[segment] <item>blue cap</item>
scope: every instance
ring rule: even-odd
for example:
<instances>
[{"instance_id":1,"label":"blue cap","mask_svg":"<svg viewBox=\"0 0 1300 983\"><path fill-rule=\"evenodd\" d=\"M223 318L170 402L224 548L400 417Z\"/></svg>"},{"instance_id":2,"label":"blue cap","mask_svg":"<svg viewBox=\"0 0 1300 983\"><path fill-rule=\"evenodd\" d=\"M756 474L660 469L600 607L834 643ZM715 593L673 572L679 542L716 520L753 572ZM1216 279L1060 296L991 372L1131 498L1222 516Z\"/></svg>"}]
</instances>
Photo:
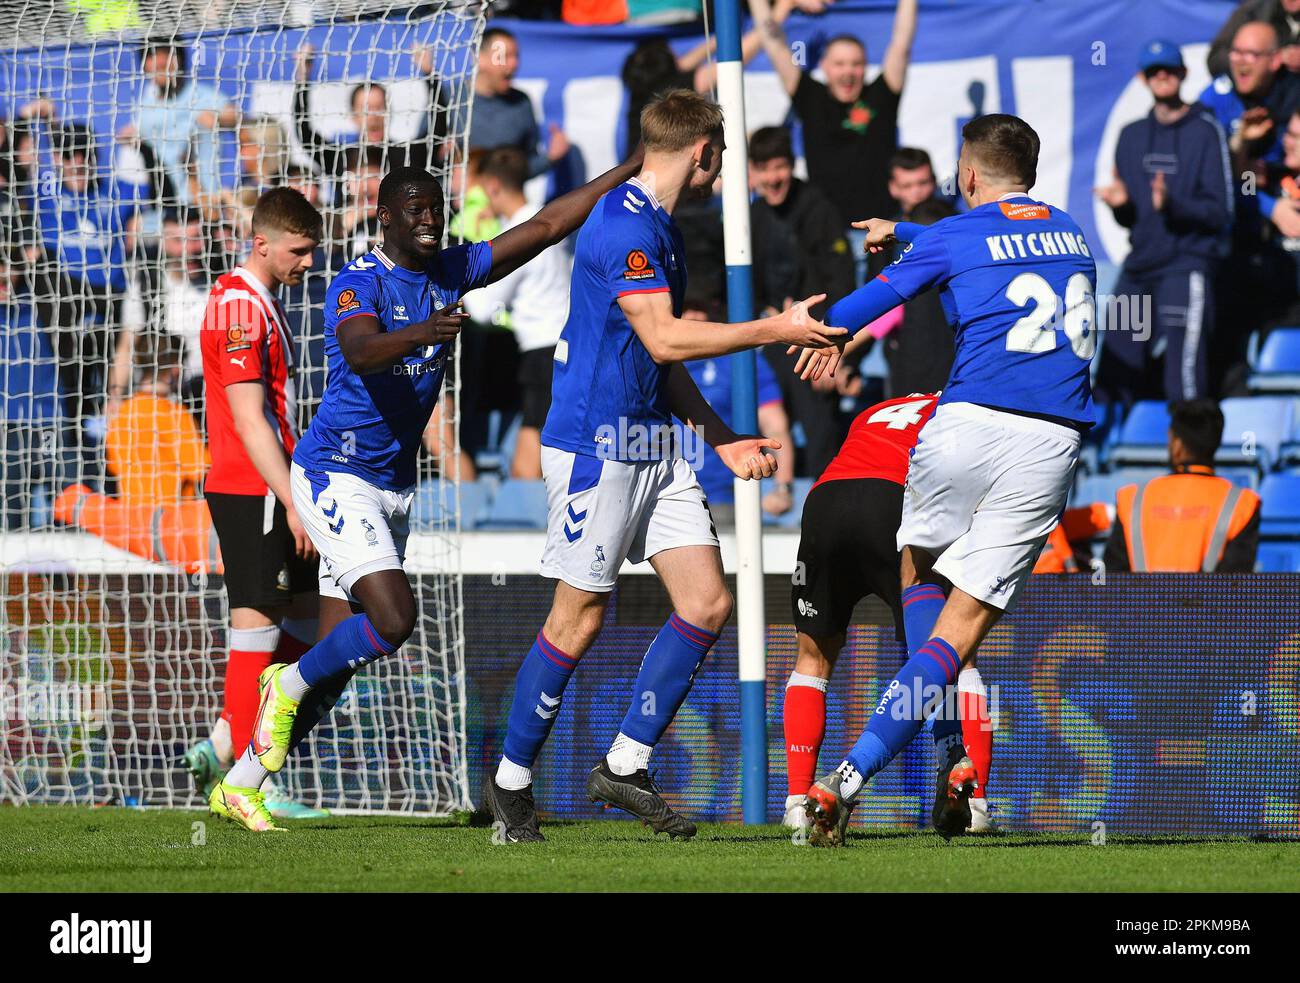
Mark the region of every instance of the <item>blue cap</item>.
<instances>
[{"instance_id":1,"label":"blue cap","mask_svg":"<svg viewBox=\"0 0 1300 983\"><path fill-rule=\"evenodd\" d=\"M1182 70L1185 66L1179 46L1171 42L1162 40L1153 40L1144 45L1139 56L1139 69L1144 72L1159 67Z\"/></svg>"}]
</instances>

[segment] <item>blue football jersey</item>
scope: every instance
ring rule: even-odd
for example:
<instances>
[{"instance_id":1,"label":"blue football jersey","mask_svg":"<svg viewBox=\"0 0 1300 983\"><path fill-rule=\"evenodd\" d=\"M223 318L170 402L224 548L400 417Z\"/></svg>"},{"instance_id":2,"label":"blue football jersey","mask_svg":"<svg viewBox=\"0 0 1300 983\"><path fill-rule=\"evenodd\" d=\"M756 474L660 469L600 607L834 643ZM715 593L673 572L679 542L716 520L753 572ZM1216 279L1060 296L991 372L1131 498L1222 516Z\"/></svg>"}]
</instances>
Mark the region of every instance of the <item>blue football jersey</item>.
<instances>
[{"instance_id":1,"label":"blue football jersey","mask_svg":"<svg viewBox=\"0 0 1300 983\"><path fill-rule=\"evenodd\" d=\"M350 473L386 490L400 490L415 484L417 457L426 425L437 403L450 348L447 344L427 346L385 370L364 376L354 372L342 355L336 333L338 325L352 317L366 314L377 318L385 331L394 331L426 319L486 282L492 263L491 243L483 242L446 249L421 273L396 266L378 247L344 267L330 284L325 297L324 344L329 376L321 406L294 453L294 461L308 471Z\"/></svg>"},{"instance_id":2,"label":"blue football jersey","mask_svg":"<svg viewBox=\"0 0 1300 983\"><path fill-rule=\"evenodd\" d=\"M1070 420L1087 427L1095 422L1088 366L1096 348L1095 313L1096 267L1083 234L1066 212L1017 194L924 227L900 227L900 239L917 230L901 256L879 276L905 300L936 287L948 319L956 333L956 357L940 403L964 402Z\"/></svg>"},{"instance_id":3,"label":"blue football jersey","mask_svg":"<svg viewBox=\"0 0 1300 983\"><path fill-rule=\"evenodd\" d=\"M661 442L651 436L672 422L665 389L669 366L656 364L619 307L618 297L631 293L669 291L675 315L680 316L686 281L684 244L676 224L645 186L634 178L603 195L579 231L572 270L569 314L556 348L551 405L541 437L544 445L580 454L614 460L650 460L666 456Z\"/></svg>"},{"instance_id":4,"label":"blue football jersey","mask_svg":"<svg viewBox=\"0 0 1300 983\"><path fill-rule=\"evenodd\" d=\"M685 366L705 399L728 427L732 427L732 373L736 354L686 362ZM706 444L702 448L702 462L694 469L709 502L724 504L734 502L734 475L712 448ZM758 352L756 356L757 386L757 406L781 401L781 393L776 377L762 354Z\"/></svg>"}]
</instances>

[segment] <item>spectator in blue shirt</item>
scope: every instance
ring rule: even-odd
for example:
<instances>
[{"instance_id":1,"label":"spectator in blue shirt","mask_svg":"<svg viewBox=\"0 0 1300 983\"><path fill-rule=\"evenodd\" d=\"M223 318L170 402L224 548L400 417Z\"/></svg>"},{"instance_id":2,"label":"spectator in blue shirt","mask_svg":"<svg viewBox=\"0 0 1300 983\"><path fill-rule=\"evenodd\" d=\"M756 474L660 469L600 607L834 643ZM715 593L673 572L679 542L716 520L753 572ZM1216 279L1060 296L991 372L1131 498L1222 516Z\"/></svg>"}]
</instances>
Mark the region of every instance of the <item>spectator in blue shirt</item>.
<instances>
[{"instance_id":1,"label":"spectator in blue shirt","mask_svg":"<svg viewBox=\"0 0 1300 983\"><path fill-rule=\"evenodd\" d=\"M221 192L220 167L221 153L220 130L232 131L240 118L236 107L215 87L199 82L190 75L187 49L169 41L147 42L140 52L145 82L132 122L119 129L118 136L123 142L140 144L148 159L156 165L157 194L163 209L181 204L214 203Z\"/></svg>"},{"instance_id":2,"label":"spectator in blue shirt","mask_svg":"<svg viewBox=\"0 0 1300 983\"><path fill-rule=\"evenodd\" d=\"M98 169L95 135L85 124L66 123L53 128L54 149L41 145L37 153L41 175L36 183L36 209L42 246L34 283L38 316L51 335L70 416L77 418L100 412L110 348L117 335L128 274L126 243L127 226L148 194L148 187L107 177Z\"/></svg>"},{"instance_id":3,"label":"spectator in blue shirt","mask_svg":"<svg viewBox=\"0 0 1300 983\"><path fill-rule=\"evenodd\" d=\"M469 146L486 150L506 146L516 147L526 154L528 161L528 177L534 177L547 171L569 152L569 142L559 127L551 123L546 146L542 146L537 122L528 96L511 85L520 63L517 39L505 28L493 27L485 30L480 50L469 131Z\"/></svg>"}]
</instances>

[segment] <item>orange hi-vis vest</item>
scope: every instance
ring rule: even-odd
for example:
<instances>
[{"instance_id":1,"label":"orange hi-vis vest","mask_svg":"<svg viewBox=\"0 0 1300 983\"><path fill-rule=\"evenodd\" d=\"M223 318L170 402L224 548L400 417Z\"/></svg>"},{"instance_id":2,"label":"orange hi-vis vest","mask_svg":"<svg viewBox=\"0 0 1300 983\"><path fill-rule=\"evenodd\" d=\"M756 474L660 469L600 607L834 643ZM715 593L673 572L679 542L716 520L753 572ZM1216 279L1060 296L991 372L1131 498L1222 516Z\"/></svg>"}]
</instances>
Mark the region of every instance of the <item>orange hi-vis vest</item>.
<instances>
[{"instance_id":1,"label":"orange hi-vis vest","mask_svg":"<svg viewBox=\"0 0 1300 983\"><path fill-rule=\"evenodd\" d=\"M1123 486L1117 493L1117 515L1123 523L1131 570L1135 572L1213 572L1221 560L1226 542L1243 532L1259 505L1259 495L1214 474L1211 467L1193 465L1175 473L1154 478L1143 484Z\"/></svg>"},{"instance_id":2,"label":"orange hi-vis vest","mask_svg":"<svg viewBox=\"0 0 1300 983\"><path fill-rule=\"evenodd\" d=\"M1109 529L1112 521L1111 510L1105 503L1092 503L1065 510L1061 520L1052 530L1033 570L1034 574L1057 573L1080 573L1080 566L1074 557L1072 543L1079 541L1086 541Z\"/></svg>"}]
</instances>

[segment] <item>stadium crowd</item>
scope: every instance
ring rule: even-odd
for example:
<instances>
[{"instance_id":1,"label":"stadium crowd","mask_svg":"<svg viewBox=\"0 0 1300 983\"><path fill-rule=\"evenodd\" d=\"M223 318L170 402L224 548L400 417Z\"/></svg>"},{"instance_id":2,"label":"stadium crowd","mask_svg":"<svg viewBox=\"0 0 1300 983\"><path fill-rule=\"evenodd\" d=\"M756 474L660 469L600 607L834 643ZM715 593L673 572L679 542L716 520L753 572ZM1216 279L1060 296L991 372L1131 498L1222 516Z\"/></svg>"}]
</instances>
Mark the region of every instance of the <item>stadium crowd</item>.
<instances>
[{"instance_id":1,"label":"stadium crowd","mask_svg":"<svg viewBox=\"0 0 1300 983\"><path fill-rule=\"evenodd\" d=\"M199 329L210 284L238 260L257 195L273 186L294 186L326 215L326 235L313 276L284 299L297 337L306 341L297 375L301 404L308 412L325 385L320 323L325 271L337 270L376 242L378 185L387 168L405 163L460 175L450 132L467 125L469 150L462 178L449 183L453 237L486 240L536 213L524 186L532 179L563 168L575 152L561 128L541 123L514 79L527 55L509 30L490 24L482 42L471 117L457 122L434 75L431 50L410 52L427 95L414 138L393 137L388 89L376 81L359 82L350 90L348 136L322 136L311 118L316 53L306 47L293 54L292 126L248 113L196 76L183 43L153 40L139 47L140 94L127 123L110 135L65 117L51 98L34 99L0 125L0 289L5 337L4 515L9 528L50 523L50 503L62 486L76 480L122 496L195 494L203 416ZM1113 291L1153 298L1153 336L1107 330L1095 374L1099 400L1108 410L1092 436L1094 468L1119 440L1131 408L1147 400L1231 400L1252 393L1252 360L1271 335L1300 322L1300 0L1246 0L1210 48L1211 85L1202 93L1183 92L1186 65L1177 46L1153 40L1136 69L1151 92L1153 111L1120 134L1113 181L1096 193L1131 232L1132 248ZM877 216L929 224L954 214L962 205L924 149L897 145L897 115L917 25L917 0L899 0L890 38L878 39L880 74L868 81L865 40L844 34L825 41L814 73L794 60L781 25L792 12L817 13L829 0L752 0L754 27L743 41L746 59L764 51L791 100L790 127L765 127L749 135L755 310L776 311L813 292L839 298L881 270L891 256L868 257L852 221ZM460 418L460 477L540 478L539 431L550 402L550 362L567 312L569 255L557 246L532 265L466 300L472 326L462 334L460 406L449 395L431 423L426 443L435 457ZM881 398L943 387L954 346L940 300L931 293L869 325L834 376L808 383L793 375L785 351L766 350L759 377L762 427L789 448L764 503L768 515L798 517L798 493L830 462L856 412ZM680 55L656 37L641 42L624 65L629 143L635 141L640 106L665 87L712 88L706 46ZM720 196L679 209L692 279L688 306L702 317L726 315ZM558 16L571 24L670 23L700 16L699 0L564 0L563 4L504 5L502 13ZM703 392L727 416L732 368L725 357L692 367ZM704 479L712 505L729 503L730 481ZM1232 474L1237 483L1258 484L1261 467ZM877 345L887 372L863 372ZM176 423L177 406L189 414L195 429Z\"/></svg>"}]
</instances>

